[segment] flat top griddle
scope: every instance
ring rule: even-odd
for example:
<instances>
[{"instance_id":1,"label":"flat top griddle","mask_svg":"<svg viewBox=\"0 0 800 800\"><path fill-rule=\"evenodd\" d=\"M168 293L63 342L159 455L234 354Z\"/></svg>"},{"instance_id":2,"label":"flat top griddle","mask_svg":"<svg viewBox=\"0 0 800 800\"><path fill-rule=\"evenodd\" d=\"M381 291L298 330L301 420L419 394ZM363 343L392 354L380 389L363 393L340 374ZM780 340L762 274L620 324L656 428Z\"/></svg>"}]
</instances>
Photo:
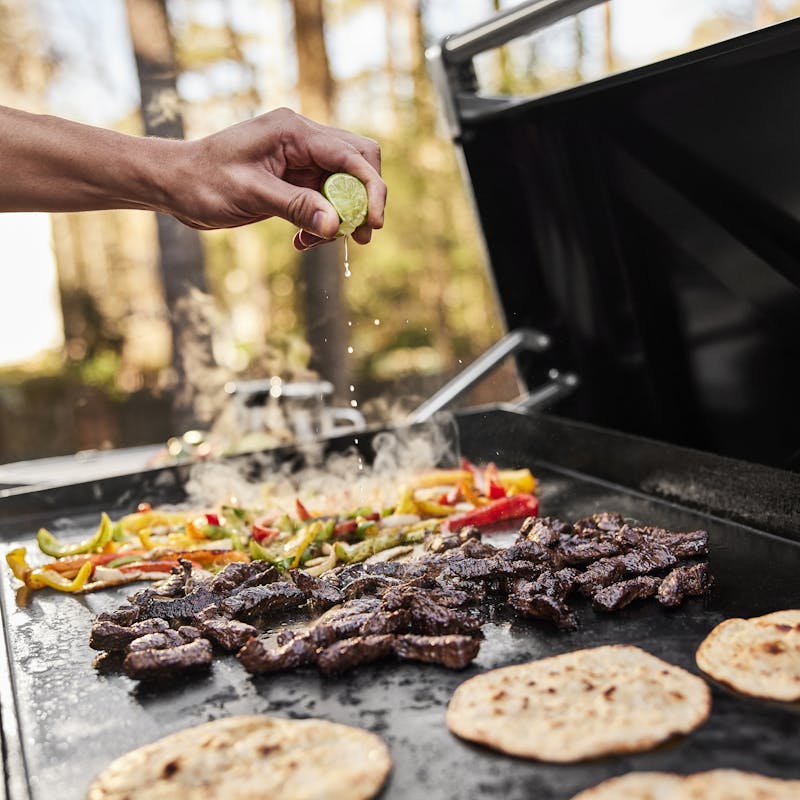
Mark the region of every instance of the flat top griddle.
<instances>
[{"instance_id":1,"label":"flat top griddle","mask_svg":"<svg viewBox=\"0 0 800 800\"><path fill-rule=\"evenodd\" d=\"M601 759L574 765L550 765L509 757L457 739L445 727L444 710L455 687L470 676L492 668L582 648L613 643L630 643L697 673L692 654L709 629L728 616L751 616L800 605L797 572L800 561L800 542L711 515L560 465L530 459L528 463L540 479L542 513L572 520L600 510L614 510L641 521L681 530L706 528L710 535L710 562L717 584L709 599L688 601L676 611L666 611L652 601L638 603L612 615L599 615L587 605L579 606L579 630L559 633L548 626L498 612L484 628L486 637L477 660L462 673L430 665L390 662L363 667L337 678L325 678L310 669L268 676L249 676L232 655L219 656L207 676L154 687L139 685L122 675L97 673L90 665L95 654L86 644L93 614L120 604L132 588L75 597L43 591L34 594L28 606L19 606L6 568L0 580L4 637L0 698L6 760L6 791L11 800L45 800L56 792L62 800L82 799L92 777L118 755L178 729L233 714L262 713L286 717L316 717L364 727L383 736L391 751L395 767L382 797L436 799L473 797L565 800L584 787L629 770L670 770L685 772L731 766L781 777L800 778L795 742L800 734L800 707L741 697L714 684L712 716L697 732L646 753ZM502 431L510 452L547 453L539 422L492 411L459 421L472 439L461 438L465 454L479 460L497 457L497 434ZM65 509L60 530L84 536L97 526L97 509ZM3 514L1 531L15 529L14 519ZM575 429L562 429L565 446ZM556 422L543 423L551 435ZM687 476L694 465L685 462Z\"/></svg>"}]
</instances>

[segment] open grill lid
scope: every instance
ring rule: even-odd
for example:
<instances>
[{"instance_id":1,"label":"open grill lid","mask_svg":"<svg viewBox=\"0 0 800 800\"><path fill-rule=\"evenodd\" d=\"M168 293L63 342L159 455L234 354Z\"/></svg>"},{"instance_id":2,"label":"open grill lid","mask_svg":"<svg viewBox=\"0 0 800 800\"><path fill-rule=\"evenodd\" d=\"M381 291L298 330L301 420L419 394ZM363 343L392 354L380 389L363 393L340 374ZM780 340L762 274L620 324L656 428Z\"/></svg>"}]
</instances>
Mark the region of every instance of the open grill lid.
<instances>
[{"instance_id":1,"label":"open grill lid","mask_svg":"<svg viewBox=\"0 0 800 800\"><path fill-rule=\"evenodd\" d=\"M428 54L479 214L499 298L510 330L531 326L551 338L549 355L518 360L528 386L540 385L552 367L579 375L580 388L558 406L558 414L695 448L789 469L800 470L800 168L797 143L800 124L800 21L794 20L674 58L537 99L485 97L478 93L472 59L478 54L596 4L593 0L538 0L507 11L482 26L446 39Z\"/></svg>"}]
</instances>

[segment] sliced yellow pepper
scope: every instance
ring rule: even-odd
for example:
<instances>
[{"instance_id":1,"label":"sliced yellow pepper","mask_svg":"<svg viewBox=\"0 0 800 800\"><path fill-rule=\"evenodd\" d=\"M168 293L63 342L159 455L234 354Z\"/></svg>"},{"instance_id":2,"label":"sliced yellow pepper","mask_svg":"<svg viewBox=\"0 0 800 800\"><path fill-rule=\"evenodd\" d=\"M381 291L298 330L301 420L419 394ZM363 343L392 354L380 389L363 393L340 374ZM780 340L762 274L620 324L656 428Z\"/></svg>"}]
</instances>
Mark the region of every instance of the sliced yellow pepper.
<instances>
[{"instance_id":1,"label":"sliced yellow pepper","mask_svg":"<svg viewBox=\"0 0 800 800\"><path fill-rule=\"evenodd\" d=\"M31 589L37 589L48 587L61 591L70 592L78 592L82 590L90 577L94 568L91 562L87 561L79 570L75 578L71 580L66 578L56 571L47 567L31 568L27 562L25 548L17 548L7 552L6 559L15 577Z\"/></svg>"},{"instance_id":2,"label":"sliced yellow pepper","mask_svg":"<svg viewBox=\"0 0 800 800\"><path fill-rule=\"evenodd\" d=\"M47 529L41 528L37 535L37 542L42 552L55 558L101 551L107 543L111 541L113 534L113 526L107 514L103 513L101 517L101 523L96 533L88 539L74 545L67 545L60 543Z\"/></svg>"},{"instance_id":3,"label":"sliced yellow pepper","mask_svg":"<svg viewBox=\"0 0 800 800\"><path fill-rule=\"evenodd\" d=\"M427 488L439 486L456 485L464 481L471 483L473 482L473 477L472 473L466 470L449 469L441 469L424 473L412 479L410 486L414 488Z\"/></svg>"},{"instance_id":4,"label":"sliced yellow pepper","mask_svg":"<svg viewBox=\"0 0 800 800\"><path fill-rule=\"evenodd\" d=\"M149 550L153 549L156 545L151 538L152 530L148 527L144 527L137 532L138 537L143 547Z\"/></svg>"},{"instance_id":5,"label":"sliced yellow pepper","mask_svg":"<svg viewBox=\"0 0 800 800\"><path fill-rule=\"evenodd\" d=\"M430 517L446 517L455 513L454 507L452 506L441 504L432 501L419 500L415 501L418 508L423 515Z\"/></svg>"},{"instance_id":6,"label":"sliced yellow pepper","mask_svg":"<svg viewBox=\"0 0 800 800\"><path fill-rule=\"evenodd\" d=\"M305 533L299 543L295 554L290 565L291 569L299 566L303 554L311 543L313 543L323 527L322 521L315 521L308 525Z\"/></svg>"},{"instance_id":7,"label":"sliced yellow pepper","mask_svg":"<svg viewBox=\"0 0 800 800\"><path fill-rule=\"evenodd\" d=\"M400 500L395 510L394 514L413 514L418 515L418 509L414 497L414 490L411 486L404 490Z\"/></svg>"},{"instance_id":8,"label":"sliced yellow pepper","mask_svg":"<svg viewBox=\"0 0 800 800\"><path fill-rule=\"evenodd\" d=\"M497 476L500 483L510 494L524 493L529 494L533 494L538 483L528 468L515 470L499 470Z\"/></svg>"},{"instance_id":9,"label":"sliced yellow pepper","mask_svg":"<svg viewBox=\"0 0 800 800\"><path fill-rule=\"evenodd\" d=\"M136 534L143 528L170 527L183 524L189 519L197 515L196 513L180 512L163 512L152 511L148 512L136 512L122 517L117 524L121 526L123 530L129 533Z\"/></svg>"}]
</instances>

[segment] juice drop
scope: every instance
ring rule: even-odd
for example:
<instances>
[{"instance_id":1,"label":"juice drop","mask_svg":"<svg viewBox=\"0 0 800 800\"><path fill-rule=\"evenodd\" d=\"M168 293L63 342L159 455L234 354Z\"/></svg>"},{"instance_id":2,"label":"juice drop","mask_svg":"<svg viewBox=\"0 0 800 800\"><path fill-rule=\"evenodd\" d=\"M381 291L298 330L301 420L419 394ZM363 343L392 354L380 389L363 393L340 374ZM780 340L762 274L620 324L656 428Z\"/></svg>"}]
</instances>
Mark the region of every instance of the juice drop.
<instances>
[{"instance_id":1,"label":"juice drop","mask_svg":"<svg viewBox=\"0 0 800 800\"><path fill-rule=\"evenodd\" d=\"M348 236L344 236L344 274L346 278L350 277L352 273L350 269L348 250Z\"/></svg>"}]
</instances>

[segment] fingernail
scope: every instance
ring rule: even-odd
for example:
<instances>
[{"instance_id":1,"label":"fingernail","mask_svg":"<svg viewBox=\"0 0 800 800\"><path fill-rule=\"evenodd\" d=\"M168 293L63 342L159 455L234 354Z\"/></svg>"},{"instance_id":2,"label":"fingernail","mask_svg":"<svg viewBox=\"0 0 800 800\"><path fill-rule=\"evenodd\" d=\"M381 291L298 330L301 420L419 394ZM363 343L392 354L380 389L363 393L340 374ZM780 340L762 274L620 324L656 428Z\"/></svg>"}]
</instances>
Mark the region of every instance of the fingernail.
<instances>
[{"instance_id":1,"label":"fingernail","mask_svg":"<svg viewBox=\"0 0 800 800\"><path fill-rule=\"evenodd\" d=\"M321 210L317 210L313 215L311 223L311 231L318 236L323 237L323 229L326 217L326 213Z\"/></svg>"}]
</instances>

